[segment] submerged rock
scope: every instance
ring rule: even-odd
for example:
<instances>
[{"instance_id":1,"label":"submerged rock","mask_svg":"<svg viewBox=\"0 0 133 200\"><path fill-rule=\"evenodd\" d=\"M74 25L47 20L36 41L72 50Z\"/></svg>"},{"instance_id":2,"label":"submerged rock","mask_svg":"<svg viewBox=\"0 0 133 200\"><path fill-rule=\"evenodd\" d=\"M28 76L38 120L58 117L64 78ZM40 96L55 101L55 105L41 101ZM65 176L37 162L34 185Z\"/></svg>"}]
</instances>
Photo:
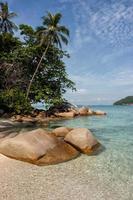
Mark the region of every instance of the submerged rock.
<instances>
[{"instance_id":1,"label":"submerged rock","mask_svg":"<svg viewBox=\"0 0 133 200\"><path fill-rule=\"evenodd\" d=\"M45 165L54 164L66 161L74 158L78 156L79 152L74 148L70 145L66 143L63 141L59 140L54 136L48 133L42 129L39 129L25 133L22 133L12 138L8 138L4 140L0 143L0 153L12 158L19 160L26 161L34 164L41 165Z\"/></svg>"},{"instance_id":2,"label":"submerged rock","mask_svg":"<svg viewBox=\"0 0 133 200\"><path fill-rule=\"evenodd\" d=\"M68 133L64 139L66 141L78 149L83 153L88 154L88 155L94 152L100 145L100 144L97 140L89 130L85 128L76 128L74 129Z\"/></svg>"}]
</instances>

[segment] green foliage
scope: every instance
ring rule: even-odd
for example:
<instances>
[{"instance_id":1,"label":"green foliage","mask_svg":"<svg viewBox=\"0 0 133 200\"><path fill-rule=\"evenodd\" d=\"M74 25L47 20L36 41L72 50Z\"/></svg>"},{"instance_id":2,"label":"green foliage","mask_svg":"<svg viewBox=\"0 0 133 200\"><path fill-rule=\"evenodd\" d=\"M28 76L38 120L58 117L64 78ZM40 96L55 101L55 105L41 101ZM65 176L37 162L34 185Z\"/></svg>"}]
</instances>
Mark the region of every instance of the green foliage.
<instances>
[{"instance_id":1,"label":"green foliage","mask_svg":"<svg viewBox=\"0 0 133 200\"><path fill-rule=\"evenodd\" d=\"M129 96L125 98L118 101L113 104L115 105L128 105L133 104L133 96Z\"/></svg>"},{"instance_id":2,"label":"green foliage","mask_svg":"<svg viewBox=\"0 0 133 200\"><path fill-rule=\"evenodd\" d=\"M18 15L15 14L17 13L11 12L9 12L8 4L6 1L5 3L1 2L0 5L0 33L9 33L13 34L15 29L15 32L18 28L14 22L10 20Z\"/></svg>"},{"instance_id":3,"label":"green foliage","mask_svg":"<svg viewBox=\"0 0 133 200\"><path fill-rule=\"evenodd\" d=\"M64 26L60 25L60 22L62 17L61 13L52 14L49 12L48 11L47 15L42 17L43 22L42 23L43 25L37 28L38 39L40 39L40 45L42 46L44 43L45 45L48 44L50 41L50 44L55 45L60 48L62 48L62 43L66 44L66 45L68 44L69 30Z\"/></svg>"},{"instance_id":4,"label":"green foliage","mask_svg":"<svg viewBox=\"0 0 133 200\"><path fill-rule=\"evenodd\" d=\"M28 86L30 82L43 53L47 46L47 41L45 44L44 40L41 46L40 44L40 39L44 39L45 33L46 23L49 18L56 25L62 16L58 14L54 15L50 15L50 12L47 17L43 17L43 26L38 33L39 28L35 29L28 25L22 24L18 27L20 28L21 39L17 38L10 32L5 32L0 34L0 104L8 107L11 112L20 113L27 113L31 111L31 104L34 103L44 101L48 107L52 105L58 104L63 101L63 94L69 89L75 90L74 83L69 79L66 71L66 67L64 62L64 58L70 57L66 52L59 48L61 45L54 45L58 42L56 36L54 41L50 44L45 56L42 60L39 68L33 81L28 99L26 101L26 94ZM58 39L62 39L60 34L68 36L69 32L64 26L58 26L57 29L61 30L57 30L59 34ZM49 29L51 37L54 31Z\"/></svg>"},{"instance_id":5,"label":"green foliage","mask_svg":"<svg viewBox=\"0 0 133 200\"><path fill-rule=\"evenodd\" d=\"M63 16L59 13L55 13L57 14L53 15L50 13L48 13L47 16L43 17L43 26L41 26L37 32L39 37L36 39L40 39L40 46L42 46L46 45L44 52L43 52L41 57L34 72L30 82L28 86L26 98L28 98L31 90L31 87L36 76L36 75L40 69L42 63L51 45L54 46L56 45L57 47L62 48L62 43L67 44L68 44L68 41L69 31L65 26L61 26L60 23L61 17Z\"/></svg>"},{"instance_id":6,"label":"green foliage","mask_svg":"<svg viewBox=\"0 0 133 200\"><path fill-rule=\"evenodd\" d=\"M14 37L13 36L12 34L8 33L2 33L4 34L0 34L0 56L1 58L3 54L5 57L6 58L10 52L19 47L20 45L21 47L21 43L18 38Z\"/></svg>"},{"instance_id":7,"label":"green foliage","mask_svg":"<svg viewBox=\"0 0 133 200\"><path fill-rule=\"evenodd\" d=\"M18 89L11 89L9 90L4 90L4 91L0 93L0 105L2 105L8 107L9 111L10 112L14 112L18 114L23 114L21 113L25 114L29 113L32 109L30 102L27 101L25 97L25 94Z\"/></svg>"},{"instance_id":8,"label":"green foliage","mask_svg":"<svg viewBox=\"0 0 133 200\"><path fill-rule=\"evenodd\" d=\"M20 33L23 37L25 41L25 43L31 45L31 46L37 41L36 37L36 33L34 29L30 26L28 25L23 24L19 25L19 27L21 32Z\"/></svg>"}]
</instances>

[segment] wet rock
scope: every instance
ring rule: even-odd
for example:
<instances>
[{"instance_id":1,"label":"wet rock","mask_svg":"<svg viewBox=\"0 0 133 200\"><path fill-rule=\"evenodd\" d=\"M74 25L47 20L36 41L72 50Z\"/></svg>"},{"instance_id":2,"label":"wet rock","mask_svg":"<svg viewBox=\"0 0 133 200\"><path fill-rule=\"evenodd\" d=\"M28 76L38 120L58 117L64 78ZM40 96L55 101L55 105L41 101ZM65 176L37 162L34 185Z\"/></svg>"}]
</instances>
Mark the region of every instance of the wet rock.
<instances>
[{"instance_id":1,"label":"wet rock","mask_svg":"<svg viewBox=\"0 0 133 200\"><path fill-rule=\"evenodd\" d=\"M76 128L74 129L68 133L64 139L66 141L81 151L81 152L89 155L90 154L97 150L100 145L100 143L98 141L88 129L84 128Z\"/></svg>"},{"instance_id":2,"label":"wet rock","mask_svg":"<svg viewBox=\"0 0 133 200\"><path fill-rule=\"evenodd\" d=\"M24 122L35 123L36 122L35 118L34 118L30 116L25 116L23 117L22 118L22 122Z\"/></svg>"},{"instance_id":3,"label":"wet rock","mask_svg":"<svg viewBox=\"0 0 133 200\"><path fill-rule=\"evenodd\" d=\"M75 116L78 116L79 114L79 110L75 108L76 109L72 108L68 110L72 112L73 112Z\"/></svg>"},{"instance_id":4,"label":"wet rock","mask_svg":"<svg viewBox=\"0 0 133 200\"><path fill-rule=\"evenodd\" d=\"M53 149L49 149L47 152L41 159L37 160L35 164L40 165L45 165L56 164L70 160L76 158L80 153L75 148L70 145L66 143L62 140L61 141L59 138L58 143L56 139L56 144L54 148Z\"/></svg>"},{"instance_id":5,"label":"wet rock","mask_svg":"<svg viewBox=\"0 0 133 200\"><path fill-rule=\"evenodd\" d=\"M42 129L36 129L36 130L25 133L20 134L15 137L3 140L0 144L0 153L12 158L19 160L26 161L34 164L41 165L45 165L54 164L66 161L74 158L78 156L79 152L74 148L70 145L66 143L63 141L59 140L54 136L48 133Z\"/></svg>"},{"instance_id":6,"label":"wet rock","mask_svg":"<svg viewBox=\"0 0 133 200\"><path fill-rule=\"evenodd\" d=\"M42 118L40 119L46 118L46 112L43 111L39 113L36 117L37 118Z\"/></svg>"},{"instance_id":7,"label":"wet rock","mask_svg":"<svg viewBox=\"0 0 133 200\"><path fill-rule=\"evenodd\" d=\"M51 132L57 137L64 137L73 129L71 128L64 127L60 127L55 129Z\"/></svg>"},{"instance_id":8,"label":"wet rock","mask_svg":"<svg viewBox=\"0 0 133 200\"><path fill-rule=\"evenodd\" d=\"M108 113L98 110L96 111L94 111L94 115L106 115Z\"/></svg>"},{"instance_id":9,"label":"wet rock","mask_svg":"<svg viewBox=\"0 0 133 200\"><path fill-rule=\"evenodd\" d=\"M87 116L88 114L88 108L84 107L83 107L79 109L79 114L82 116Z\"/></svg>"},{"instance_id":10,"label":"wet rock","mask_svg":"<svg viewBox=\"0 0 133 200\"><path fill-rule=\"evenodd\" d=\"M22 121L22 116L21 115L17 115L15 116L14 116L10 119L13 121L22 122L23 120Z\"/></svg>"},{"instance_id":11,"label":"wet rock","mask_svg":"<svg viewBox=\"0 0 133 200\"><path fill-rule=\"evenodd\" d=\"M68 112L64 112L60 113L55 113L55 116L59 117L68 118L74 118L75 117L75 113L72 111Z\"/></svg>"},{"instance_id":12,"label":"wet rock","mask_svg":"<svg viewBox=\"0 0 133 200\"><path fill-rule=\"evenodd\" d=\"M53 106L51 106L47 111L47 115L50 116L55 114L56 113L64 113L75 110L78 108L76 106L66 101L67 102L63 102L57 105Z\"/></svg>"},{"instance_id":13,"label":"wet rock","mask_svg":"<svg viewBox=\"0 0 133 200\"><path fill-rule=\"evenodd\" d=\"M94 113L95 112L90 109L88 109L88 115L93 115Z\"/></svg>"}]
</instances>

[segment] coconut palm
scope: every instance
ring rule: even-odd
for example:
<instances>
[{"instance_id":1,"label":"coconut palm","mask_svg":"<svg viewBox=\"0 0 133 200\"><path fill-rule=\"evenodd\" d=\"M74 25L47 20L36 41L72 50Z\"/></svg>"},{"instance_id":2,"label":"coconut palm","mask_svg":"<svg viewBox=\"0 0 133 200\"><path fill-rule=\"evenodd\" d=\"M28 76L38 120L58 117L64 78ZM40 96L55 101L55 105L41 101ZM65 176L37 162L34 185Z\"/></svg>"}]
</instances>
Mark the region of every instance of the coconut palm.
<instances>
[{"instance_id":1,"label":"coconut palm","mask_svg":"<svg viewBox=\"0 0 133 200\"><path fill-rule=\"evenodd\" d=\"M51 45L55 45L59 47L60 48L62 48L62 43L66 44L66 45L68 44L69 30L64 26L60 25L60 21L62 16L60 13L52 14L48 12L47 16L42 17L43 21L43 26L39 27L37 30L38 35L40 39L40 46L45 45L46 47L46 48L42 55L40 60L32 77L30 83L28 87L27 94L27 99L28 97L30 92L31 86L38 71L39 67L40 67L42 62L45 57L48 50L50 46Z\"/></svg>"},{"instance_id":2,"label":"coconut palm","mask_svg":"<svg viewBox=\"0 0 133 200\"><path fill-rule=\"evenodd\" d=\"M11 20L13 17L17 16L16 13L12 12L9 12L8 4L6 1L5 3L1 2L0 5L0 33L9 33L13 34L15 29L16 32L17 28L17 27Z\"/></svg>"}]
</instances>

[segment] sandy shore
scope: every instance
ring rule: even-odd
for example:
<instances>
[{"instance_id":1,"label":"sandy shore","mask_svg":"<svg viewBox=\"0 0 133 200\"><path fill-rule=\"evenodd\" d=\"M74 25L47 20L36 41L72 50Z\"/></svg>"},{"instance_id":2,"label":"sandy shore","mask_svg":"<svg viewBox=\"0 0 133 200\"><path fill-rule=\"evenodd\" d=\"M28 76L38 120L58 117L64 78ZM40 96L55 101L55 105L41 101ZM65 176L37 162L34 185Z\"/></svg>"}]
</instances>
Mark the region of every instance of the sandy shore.
<instances>
[{"instance_id":1,"label":"sandy shore","mask_svg":"<svg viewBox=\"0 0 133 200\"><path fill-rule=\"evenodd\" d=\"M0 200L108 200L119 200L117 199L126 200L132 200L132 186L131 189L131 193L126 193L127 189L124 183L115 179L115 173L114 176L109 177L108 178L109 174L106 170L105 173L101 172L102 166L98 166L97 159L94 155L90 162L90 158L83 155L76 159L68 162L56 165L43 167L39 167L34 165L10 159L1 155L0 156ZM128 188L129 192L129 185L126 184ZM112 182L111 178L112 177L113 181ZM130 182L130 186L132 185ZM121 188L118 187L121 186Z\"/></svg>"}]
</instances>

